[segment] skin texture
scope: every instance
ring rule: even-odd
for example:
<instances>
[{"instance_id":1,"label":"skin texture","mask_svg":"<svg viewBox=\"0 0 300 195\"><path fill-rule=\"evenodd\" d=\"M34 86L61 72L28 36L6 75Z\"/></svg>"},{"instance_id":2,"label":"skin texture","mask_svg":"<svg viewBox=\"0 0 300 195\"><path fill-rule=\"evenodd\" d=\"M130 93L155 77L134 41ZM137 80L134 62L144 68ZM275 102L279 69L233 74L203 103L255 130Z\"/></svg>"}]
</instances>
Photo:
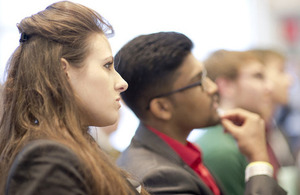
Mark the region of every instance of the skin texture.
<instances>
[{"instance_id":1,"label":"skin texture","mask_svg":"<svg viewBox=\"0 0 300 195\"><path fill-rule=\"evenodd\" d=\"M128 86L126 82L122 78L114 69L112 53L111 48L106 37L101 34L96 34L90 37L93 42L91 47L91 51L84 63L85 65L79 69L69 65L65 60L62 60L65 71L74 90L82 109L82 114L87 124L95 126L103 126L110 125L116 122L118 119L120 104L120 93L126 90Z\"/></svg>"}]
</instances>

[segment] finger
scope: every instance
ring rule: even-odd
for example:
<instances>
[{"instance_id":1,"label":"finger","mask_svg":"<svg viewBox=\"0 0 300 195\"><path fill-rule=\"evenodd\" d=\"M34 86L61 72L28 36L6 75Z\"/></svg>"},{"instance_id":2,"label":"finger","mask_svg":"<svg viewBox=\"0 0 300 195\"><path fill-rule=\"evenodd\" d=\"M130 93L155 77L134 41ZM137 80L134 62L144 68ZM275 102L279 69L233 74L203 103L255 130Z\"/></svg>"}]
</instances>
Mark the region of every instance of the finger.
<instances>
[{"instance_id":1,"label":"finger","mask_svg":"<svg viewBox=\"0 0 300 195\"><path fill-rule=\"evenodd\" d=\"M229 114L225 116L224 116L220 119L225 119L229 120L233 123L238 126L242 126L247 119L246 117L242 116L238 115L240 114L233 113L235 114Z\"/></svg>"},{"instance_id":2,"label":"finger","mask_svg":"<svg viewBox=\"0 0 300 195\"><path fill-rule=\"evenodd\" d=\"M221 122L225 130L225 132L229 133L234 137L236 137L239 131L239 130L235 124L231 121L227 119L222 119Z\"/></svg>"},{"instance_id":3,"label":"finger","mask_svg":"<svg viewBox=\"0 0 300 195\"><path fill-rule=\"evenodd\" d=\"M245 118L245 117L247 114L241 109L235 109L231 110L227 110L227 111L223 113L222 118L224 118L234 120L241 118Z\"/></svg>"}]
</instances>

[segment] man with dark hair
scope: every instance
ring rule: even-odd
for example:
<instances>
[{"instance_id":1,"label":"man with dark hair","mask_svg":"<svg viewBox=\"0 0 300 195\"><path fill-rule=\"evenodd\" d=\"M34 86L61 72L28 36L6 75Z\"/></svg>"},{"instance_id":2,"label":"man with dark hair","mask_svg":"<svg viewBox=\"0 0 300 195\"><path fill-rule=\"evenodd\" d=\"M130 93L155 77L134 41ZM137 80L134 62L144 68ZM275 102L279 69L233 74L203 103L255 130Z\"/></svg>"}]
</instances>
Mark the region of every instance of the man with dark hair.
<instances>
[{"instance_id":1,"label":"man with dark hair","mask_svg":"<svg viewBox=\"0 0 300 195\"><path fill-rule=\"evenodd\" d=\"M238 109L226 112L221 118L217 112L218 103L216 94L217 86L206 76L206 72L202 64L196 59L192 53L193 44L189 38L182 34L174 32L161 32L152 34L139 36L128 43L119 51L115 57L116 69L129 85L128 90L121 94L124 101L140 120L140 124L129 147L123 152L117 162L118 165L134 175L143 183L148 191L153 194L187 194L216 195L224 194L222 188L202 162L200 150L186 139L193 129L215 125L221 121L224 126L236 139L241 151L247 156L250 162L257 162L248 167L247 182L247 194L286 194L272 178L272 167L268 162L265 140L263 120L257 115L244 110ZM257 169L262 170L258 174Z\"/></svg>"}]
</instances>

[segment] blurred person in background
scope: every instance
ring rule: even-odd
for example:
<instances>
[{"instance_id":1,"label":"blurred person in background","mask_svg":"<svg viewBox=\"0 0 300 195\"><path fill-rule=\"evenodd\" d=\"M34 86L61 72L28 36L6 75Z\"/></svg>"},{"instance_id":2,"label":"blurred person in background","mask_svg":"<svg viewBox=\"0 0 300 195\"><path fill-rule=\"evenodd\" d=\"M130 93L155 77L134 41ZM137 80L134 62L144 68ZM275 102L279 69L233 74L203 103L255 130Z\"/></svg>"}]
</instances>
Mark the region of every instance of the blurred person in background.
<instances>
[{"instance_id":1,"label":"blurred person in background","mask_svg":"<svg viewBox=\"0 0 300 195\"><path fill-rule=\"evenodd\" d=\"M286 58L284 54L274 49L252 49L248 51L250 51L260 59L264 66L265 72L265 78L269 81L272 86L271 95L271 101L269 106L271 109L266 109L265 117L266 122L267 138L269 144L273 151L280 166L277 177L279 184L283 186L287 190L290 195L298 195L298 189L299 171L296 165L297 151L295 144L291 140L288 133L279 120L283 120L284 115L289 114L284 112L288 106L289 101L290 89L292 83L292 79L291 75L287 72L286 67Z\"/></svg>"},{"instance_id":2,"label":"blurred person in background","mask_svg":"<svg viewBox=\"0 0 300 195\"><path fill-rule=\"evenodd\" d=\"M275 50L269 49L252 49L248 50L259 58L262 62L264 66L265 72L265 78L270 82L272 86L271 97L271 103L270 105L271 109L266 109L269 113L266 112L265 116L267 127L267 138L281 166L288 166L295 165L294 155L292 152L289 141L286 136L286 132L279 128L275 119L276 114L278 113L279 109L288 104L289 98L289 90L292 83L291 76L286 72L285 65L285 59L284 55L279 52Z\"/></svg>"},{"instance_id":3,"label":"blurred person in background","mask_svg":"<svg viewBox=\"0 0 300 195\"><path fill-rule=\"evenodd\" d=\"M209 55L204 61L205 66L209 77L215 82L218 87L219 107L224 111L236 108L242 108L255 113L263 117L266 109L270 109L270 99L271 87L270 83L266 81L264 74L264 66L257 57L249 52L222 50L217 50ZM221 182L225 186L226 194L235 195L239 195L244 193L245 189L245 169L248 164L247 159L240 151L233 137L229 134L225 134L222 123L205 129L205 133L195 141L203 151L203 158L204 162L207 166ZM274 169L274 177L276 178L279 165L274 157L273 153L268 145L268 153L270 161Z\"/></svg>"}]
</instances>

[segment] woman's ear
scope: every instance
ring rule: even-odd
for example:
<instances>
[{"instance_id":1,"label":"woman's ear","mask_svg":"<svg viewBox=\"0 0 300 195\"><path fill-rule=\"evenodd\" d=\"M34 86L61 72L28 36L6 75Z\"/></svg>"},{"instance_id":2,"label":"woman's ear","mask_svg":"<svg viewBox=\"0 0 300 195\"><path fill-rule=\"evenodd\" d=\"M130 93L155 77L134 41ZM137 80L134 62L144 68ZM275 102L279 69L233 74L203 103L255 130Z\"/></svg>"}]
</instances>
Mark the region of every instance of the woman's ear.
<instances>
[{"instance_id":1,"label":"woman's ear","mask_svg":"<svg viewBox=\"0 0 300 195\"><path fill-rule=\"evenodd\" d=\"M150 108L149 108L152 114L157 118L164 120L170 120L172 116L171 107L172 106L170 102L170 101L165 98L154 98L150 103Z\"/></svg>"},{"instance_id":2,"label":"woman's ear","mask_svg":"<svg viewBox=\"0 0 300 195\"><path fill-rule=\"evenodd\" d=\"M68 79L69 77L68 73L70 66L70 65L68 61L66 59L62 58L61 59L61 63L62 69L65 73L67 77Z\"/></svg>"}]
</instances>

